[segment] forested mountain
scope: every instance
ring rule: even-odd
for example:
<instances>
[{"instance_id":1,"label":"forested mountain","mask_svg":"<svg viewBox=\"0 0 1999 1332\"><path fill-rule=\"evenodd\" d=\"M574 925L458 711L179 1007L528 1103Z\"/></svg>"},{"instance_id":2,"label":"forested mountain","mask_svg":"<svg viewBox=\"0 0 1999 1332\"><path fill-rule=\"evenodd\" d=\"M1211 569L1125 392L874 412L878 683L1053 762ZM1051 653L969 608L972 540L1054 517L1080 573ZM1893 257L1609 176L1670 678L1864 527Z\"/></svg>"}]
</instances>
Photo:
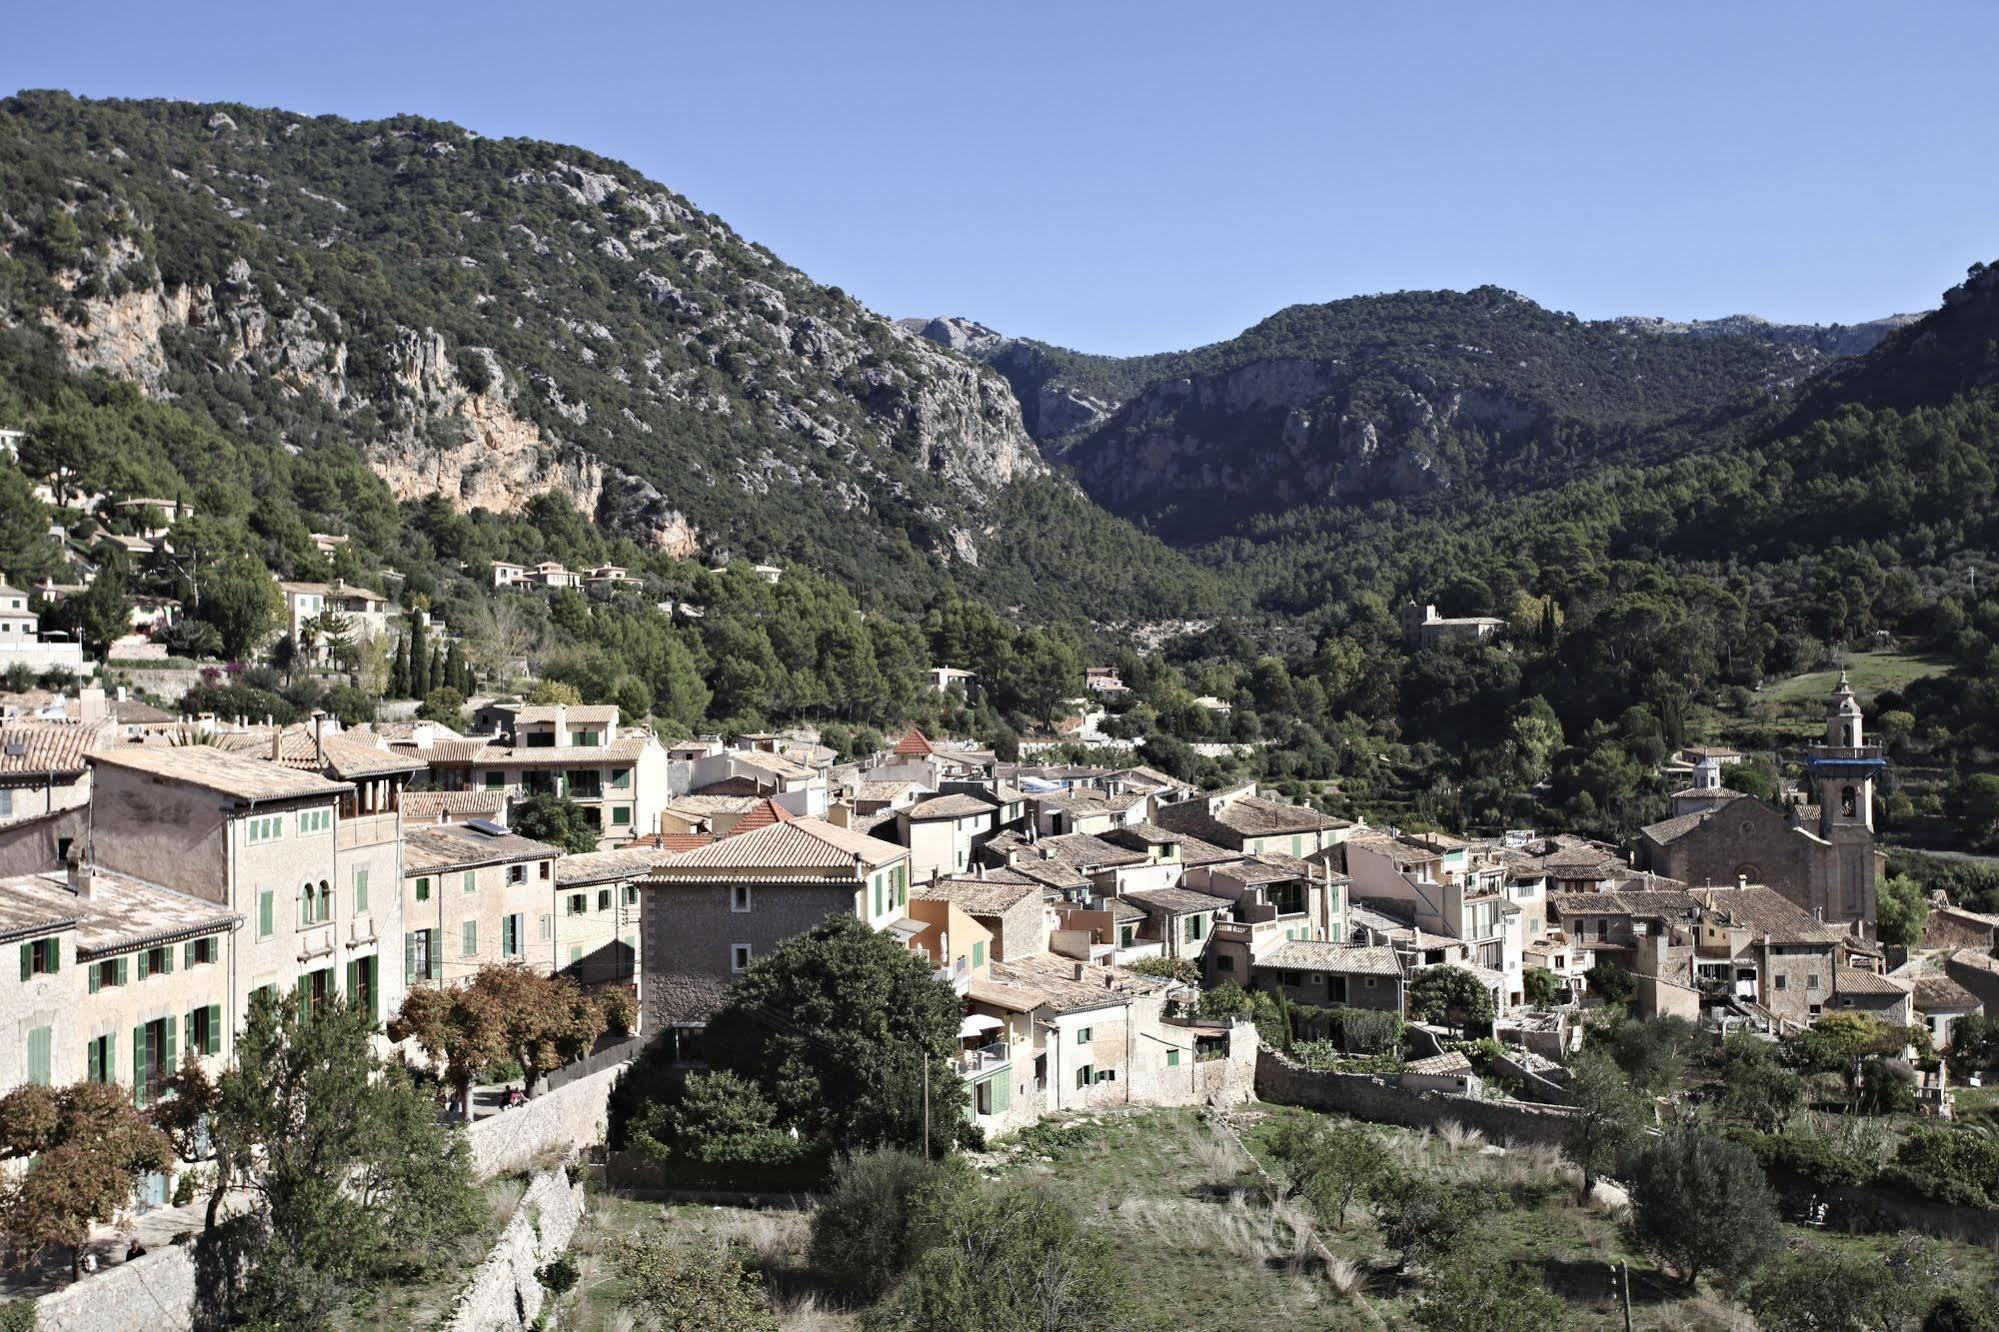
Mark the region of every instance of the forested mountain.
<instances>
[{"instance_id":1,"label":"forested mountain","mask_svg":"<svg viewBox=\"0 0 1999 1332\"><path fill-rule=\"evenodd\" d=\"M122 380L249 447L358 450L399 500L439 493L457 509L519 514L535 495L558 493L611 532L675 557L731 556L808 563L885 602L915 608L954 584L1035 609L1154 614L1185 596L1154 575L1195 572L1084 503L1046 473L1005 383L816 283L668 189L580 148L486 137L411 116L366 124L237 106L91 101L38 92L0 102L0 308L17 395L35 397L62 375L96 373ZM1017 559L1019 525L1059 514L1065 540L1102 566L1091 579ZM115 478L121 488L171 489L174 477ZM343 515L303 502L315 522L338 525ZM177 484L200 490L200 468Z\"/></svg>"},{"instance_id":2,"label":"forested mountain","mask_svg":"<svg viewBox=\"0 0 1999 1332\"><path fill-rule=\"evenodd\" d=\"M1229 341L1182 353L1118 359L1093 357L1018 340L955 319L931 321L924 335L987 361L1013 385L1030 429L1100 503L1182 543L1226 535L1249 518L1316 504L1361 504L1457 491L1509 493L1569 478L1576 469L1663 457L1752 424L1790 388L1840 355L1869 347L1897 323L1889 319L1853 329L1780 326L1745 318L1694 324L1639 319L1587 322L1542 308L1513 293L1489 287L1467 292L1404 292L1287 308Z\"/></svg>"}]
</instances>

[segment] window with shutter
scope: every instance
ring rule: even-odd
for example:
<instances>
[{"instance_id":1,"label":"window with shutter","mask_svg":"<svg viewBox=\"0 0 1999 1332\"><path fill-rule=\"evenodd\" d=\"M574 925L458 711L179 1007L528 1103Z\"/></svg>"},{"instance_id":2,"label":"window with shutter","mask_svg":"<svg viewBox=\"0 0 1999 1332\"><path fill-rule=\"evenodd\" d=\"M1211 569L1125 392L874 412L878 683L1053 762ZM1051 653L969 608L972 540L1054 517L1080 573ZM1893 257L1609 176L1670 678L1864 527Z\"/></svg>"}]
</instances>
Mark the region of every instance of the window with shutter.
<instances>
[{"instance_id":1,"label":"window with shutter","mask_svg":"<svg viewBox=\"0 0 1999 1332\"><path fill-rule=\"evenodd\" d=\"M37 1085L47 1086L51 1084L51 1051L52 1029L46 1026L31 1029L28 1034L27 1047L27 1081Z\"/></svg>"},{"instance_id":2,"label":"window with shutter","mask_svg":"<svg viewBox=\"0 0 1999 1332\"><path fill-rule=\"evenodd\" d=\"M419 877L415 884L415 899L420 902L428 901L430 896L430 879L426 877Z\"/></svg>"},{"instance_id":3,"label":"window with shutter","mask_svg":"<svg viewBox=\"0 0 1999 1332\"><path fill-rule=\"evenodd\" d=\"M357 868L354 872L354 911L357 915L365 913L369 910L369 870Z\"/></svg>"},{"instance_id":4,"label":"window with shutter","mask_svg":"<svg viewBox=\"0 0 1999 1332\"><path fill-rule=\"evenodd\" d=\"M267 889L260 891L258 899L258 937L263 940L272 937L274 930L274 892Z\"/></svg>"},{"instance_id":5,"label":"window with shutter","mask_svg":"<svg viewBox=\"0 0 1999 1332\"><path fill-rule=\"evenodd\" d=\"M477 954L477 920L468 920L463 922L462 929L462 955L469 958Z\"/></svg>"}]
</instances>

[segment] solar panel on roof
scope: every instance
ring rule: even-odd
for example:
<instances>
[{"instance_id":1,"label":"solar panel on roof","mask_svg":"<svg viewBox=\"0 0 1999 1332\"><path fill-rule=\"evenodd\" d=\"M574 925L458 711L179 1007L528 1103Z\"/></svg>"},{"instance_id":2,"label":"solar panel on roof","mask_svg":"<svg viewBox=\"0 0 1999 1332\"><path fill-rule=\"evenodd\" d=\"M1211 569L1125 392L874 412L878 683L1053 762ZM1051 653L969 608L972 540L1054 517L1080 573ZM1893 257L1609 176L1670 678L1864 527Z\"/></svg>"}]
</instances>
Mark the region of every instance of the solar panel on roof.
<instances>
[{"instance_id":1,"label":"solar panel on roof","mask_svg":"<svg viewBox=\"0 0 1999 1332\"><path fill-rule=\"evenodd\" d=\"M488 819L473 819L467 821L464 826L489 836L501 836L508 835L509 829Z\"/></svg>"}]
</instances>

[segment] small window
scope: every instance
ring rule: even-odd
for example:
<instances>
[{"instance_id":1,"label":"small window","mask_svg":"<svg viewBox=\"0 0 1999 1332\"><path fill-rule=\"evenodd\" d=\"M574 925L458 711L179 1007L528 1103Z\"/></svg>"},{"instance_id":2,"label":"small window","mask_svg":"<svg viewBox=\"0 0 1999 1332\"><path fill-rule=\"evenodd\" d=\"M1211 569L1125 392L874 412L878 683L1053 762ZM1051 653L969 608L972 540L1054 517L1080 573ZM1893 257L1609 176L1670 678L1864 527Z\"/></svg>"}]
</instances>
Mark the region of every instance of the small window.
<instances>
[{"instance_id":1,"label":"small window","mask_svg":"<svg viewBox=\"0 0 1999 1332\"><path fill-rule=\"evenodd\" d=\"M1117 1072L1113 1069L1107 1069L1097 1072L1095 1081L1100 1082L1106 1082L1115 1081Z\"/></svg>"},{"instance_id":2,"label":"small window","mask_svg":"<svg viewBox=\"0 0 1999 1332\"><path fill-rule=\"evenodd\" d=\"M539 862L539 878L543 881L547 881L551 879L552 875L552 861L545 861Z\"/></svg>"},{"instance_id":3,"label":"small window","mask_svg":"<svg viewBox=\"0 0 1999 1332\"><path fill-rule=\"evenodd\" d=\"M539 936L542 941L552 941L553 929L553 916L548 914L541 914Z\"/></svg>"},{"instance_id":4,"label":"small window","mask_svg":"<svg viewBox=\"0 0 1999 1332\"><path fill-rule=\"evenodd\" d=\"M427 877L418 877L415 882L415 901L424 902L430 900L431 890L431 880Z\"/></svg>"},{"instance_id":5,"label":"small window","mask_svg":"<svg viewBox=\"0 0 1999 1332\"><path fill-rule=\"evenodd\" d=\"M469 869L463 872L462 887L463 893L470 894L476 892L476 871Z\"/></svg>"},{"instance_id":6,"label":"small window","mask_svg":"<svg viewBox=\"0 0 1999 1332\"><path fill-rule=\"evenodd\" d=\"M631 808L626 806L614 806L611 810L611 821L614 826L629 826L631 822Z\"/></svg>"},{"instance_id":7,"label":"small window","mask_svg":"<svg viewBox=\"0 0 1999 1332\"><path fill-rule=\"evenodd\" d=\"M1168 1048L1166 1056L1166 1065L1170 1068L1179 1066L1181 1051L1177 1048Z\"/></svg>"},{"instance_id":8,"label":"small window","mask_svg":"<svg viewBox=\"0 0 1999 1332\"><path fill-rule=\"evenodd\" d=\"M354 913L365 914L369 908L369 870L358 867L354 872Z\"/></svg>"},{"instance_id":9,"label":"small window","mask_svg":"<svg viewBox=\"0 0 1999 1332\"><path fill-rule=\"evenodd\" d=\"M571 916L586 914L588 907L587 893L573 893L567 899L566 913Z\"/></svg>"},{"instance_id":10,"label":"small window","mask_svg":"<svg viewBox=\"0 0 1999 1332\"><path fill-rule=\"evenodd\" d=\"M1234 956L1227 954L1215 954L1216 967L1220 971L1234 971Z\"/></svg>"},{"instance_id":11,"label":"small window","mask_svg":"<svg viewBox=\"0 0 1999 1332\"><path fill-rule=\"evenodd\" d=\"M1077 1028L1076 1035L1076 1044L1081 1045L1086 1045L1090 1043L1092 1038L1092 1029L1088 1027Z\"/></svg>"},{"instance_id":12,"label":"small window","mask_svg":"<svg viewBox=\"0 0 1999 1332\"><path fill-rule=\"evenodd\" d=\"M467 920L462 923L462 955L466 957L474 957L477 952L477 920Z\"/></svg>"},{"instance_id":13,"label":"small window","mask_svg":"<svg viewBox=\"0 0 1999 1332\"><path fill-rule=\"evenodd\" d=\"M752 954L751 945L744 943L731 945L731 973L741 973L747 970L751 964Z\"/></svg>"},{"instance_id":14,"label":"small window","mask_svg":"<svg viewBox=\"0 0 1999 1332\"><path fill-rule=\"evenodd\" d=\"M745 884L731 886L731 911L737 913L746 913L752 911L752 886Z\"/></svg>"},{"instance_id":15,"label":"small window","mask_svg":"<svg viewBox=\"0 0 1999 1332\"><path fill-rule=\"evenodd\" d=\"M638 887L634 884L626 884L623 891L623 904L627 907L633 907L638 905Z\"/></svg>"},{"instance_id":16,"label":"small window","mask_svg":"<svg viewBox=\"0 0 1999 1332\"><path fill-rule=\"evenodd\" d=\"M1820 976L1816 974L1809 974L1806 978L1806 989L1814 991L1820 989Z\"/></svg>"},{"instance_id":17,"label":"small window","mask_svg":"<svg viewBox=\"0 0 1999 1332\"><path fill-rule=\"evenodd\" d=\"M527 878L526 866L521 864L512 864L507 867L506 876L506 882L510 885L516 885L525 883Z\"/></svg>"},{"instance_id":18,"label":"small window","mask_svg":"<svg viewBox=\"0 0 1999 1332\"><path fill-rule=\"evenodd\" d=\"M981 940L974 940L971 951L971 961L974 968L985 965L985 942Z\"/></svg>"},{"instance_id":19,"label":"small window","mask_svg":"<svg viewBox=\"0 0 1999 1332\"><path fill-rule=\"evenodd\" d=\"M1085 1089L1095 1081L1095 1071L1093 1065L1082 1065L1076 1071L1075 1085L1078 1090Z\"/></svg>"},{"instance_id":20,"label":"small window","mask_svg":"<svg viewBox=\"0 0 1999 1332\"><path fill-rule=\"evenodd\" d=\"M597 900L597 910L601 912L609 910L612 905L612 891L608 888L598 889Z\"/></svg>"},{"instance_id":21,"label":"small window","mask_svg":"<svg viewBox=\"0 0 1999 1332\"><path fill-rule=\"evenodd\" d=\"M1786 975L1780 974L1774 977L1774 988L1778 990L1786 990L1788 978Z\"/></svg>"}]
</instances>

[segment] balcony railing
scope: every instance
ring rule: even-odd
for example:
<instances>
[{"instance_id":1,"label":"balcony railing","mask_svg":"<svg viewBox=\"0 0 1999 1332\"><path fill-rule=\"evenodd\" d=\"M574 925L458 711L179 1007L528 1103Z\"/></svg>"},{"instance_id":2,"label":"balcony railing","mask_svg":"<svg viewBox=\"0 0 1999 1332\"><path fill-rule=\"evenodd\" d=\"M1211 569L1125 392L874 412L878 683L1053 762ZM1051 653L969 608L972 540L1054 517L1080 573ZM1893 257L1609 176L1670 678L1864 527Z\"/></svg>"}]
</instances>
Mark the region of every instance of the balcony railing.
<instances>
[{"instance_id":1,"label":"balcony railing","mask_svg":"<svg viewBox=\"0 0 1999 1332\"><path fill-rule=\"evenodd\" d=\"M998 1042L963 1052L953 1060L953 1069L962 1077L970 1077L1006 1066L1009 1062L1010 1050L1007 1042Z\"/></svg>"}]
</instances>

